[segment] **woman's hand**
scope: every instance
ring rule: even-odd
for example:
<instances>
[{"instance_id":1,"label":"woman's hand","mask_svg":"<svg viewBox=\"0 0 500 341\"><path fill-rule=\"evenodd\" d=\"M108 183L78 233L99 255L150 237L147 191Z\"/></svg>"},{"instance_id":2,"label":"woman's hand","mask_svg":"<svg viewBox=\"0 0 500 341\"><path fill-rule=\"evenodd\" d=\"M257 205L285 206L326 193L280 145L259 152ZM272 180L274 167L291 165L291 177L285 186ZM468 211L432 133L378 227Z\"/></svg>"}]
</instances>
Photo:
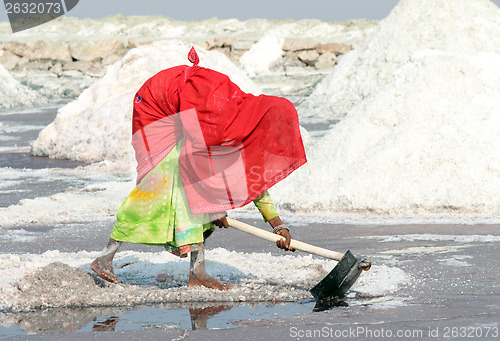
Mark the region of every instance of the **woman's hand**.
<instances>
[{"instance_id":1,"label":"woman's hand","mask_svg":"<svg viewBox=\"0 0 500 341\"><path fill-rule=\"evenodd\" d=\"M288 229L284 228L286 229L281 229L275 233L282 236L286 238L285 239L281 239L276 242L277 247L288 251L294 251L296 250L290 247L291 239L292 239Z\"/></svg>"},{"instance_id":2,"label":"woman's hand","mask_svg":"<svg viewBox=\"0 0 500 341\"><path fill-rule=\"evenodd\" d=\"M283 223L279 216L278 216L269 220L269 224L273 227L273 229L281 227L283 227L275 232L275 233L284 237L285 237L285 239L281 239L276 242L277 247L282 249L284 250L295 251L294 249L290 247L290 243L292 238L287 227Z\"/></svg>"},{"instance_id":3,"label":"woman's hand","mask_svg":"<svg viewBox=\"0 0 500 341\"><path fill-rule=\"evenodd\" d=\"M227 219L227 213L225 212L222 212L218 213L214 213L210 215L210 220L211 218L212 223L220 228L225 227L223 228L228 228L229 226Z\"/></svg>"}]
</instances>

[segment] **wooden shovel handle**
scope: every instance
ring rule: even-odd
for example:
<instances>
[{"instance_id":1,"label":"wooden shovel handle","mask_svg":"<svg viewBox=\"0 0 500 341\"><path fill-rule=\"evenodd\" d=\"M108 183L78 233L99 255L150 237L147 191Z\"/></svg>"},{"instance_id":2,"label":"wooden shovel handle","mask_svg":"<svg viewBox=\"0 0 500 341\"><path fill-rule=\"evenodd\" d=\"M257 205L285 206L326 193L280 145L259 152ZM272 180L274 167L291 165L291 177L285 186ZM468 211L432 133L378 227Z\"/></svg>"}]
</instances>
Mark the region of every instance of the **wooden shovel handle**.
<instances>
[{"instance_id":1,"label":"wooden shovel handle","mask_svg":"<svg viewBox=\"0 0 500 341\"><path fill-rule=\"evenodd\" d=\"M239 230L253 235L272 242L276 242L277 240L284 239L284 237L261 229L236 220L231 218L227 218L228 223L230 226ZM299 241L295 239L292 239L289 247L299 250L320 256L328 258L339 261L344 255L344 254L337 252L318 247Z\"/></svg>"}]
</instances>

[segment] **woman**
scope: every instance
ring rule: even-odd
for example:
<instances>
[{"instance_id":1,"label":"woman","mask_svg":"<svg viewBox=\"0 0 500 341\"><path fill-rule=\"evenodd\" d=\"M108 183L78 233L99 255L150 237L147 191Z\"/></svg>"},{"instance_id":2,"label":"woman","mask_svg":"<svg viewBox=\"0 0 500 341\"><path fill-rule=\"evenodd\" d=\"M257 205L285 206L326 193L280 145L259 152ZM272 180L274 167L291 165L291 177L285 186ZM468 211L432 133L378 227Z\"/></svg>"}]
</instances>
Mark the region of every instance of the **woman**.
<instances>
[{"instance_id":1,"label":"woman","mask_svg":"<svg viewBox=\"0 0 500 341\"><path fill-rule=\"evenodd\" d=\"M99 257L90 266L101 278L114 283L118 282L112 267L112 260L122 241L165 246L166 250L183 257L191 252L191 265L188 286L203 286L224 290L232 288L229 284L217 281L206 273L204 262L204 241L214 231L214 225L228 228L225 211L243 206L253 201L274 232L286 238L277 242L279 249L290 250L290 233L277 214L267 190L306 162L296 110L287 99L263 95L257 96L245 93L224 74L198 66L199 59L193 47L187 56L194 66L183 65L161 71L146 82L135 95L133 115L132 141L137 161L137 186L119 208L116 223L107 245Z\"/></svg>"}]
</instances>

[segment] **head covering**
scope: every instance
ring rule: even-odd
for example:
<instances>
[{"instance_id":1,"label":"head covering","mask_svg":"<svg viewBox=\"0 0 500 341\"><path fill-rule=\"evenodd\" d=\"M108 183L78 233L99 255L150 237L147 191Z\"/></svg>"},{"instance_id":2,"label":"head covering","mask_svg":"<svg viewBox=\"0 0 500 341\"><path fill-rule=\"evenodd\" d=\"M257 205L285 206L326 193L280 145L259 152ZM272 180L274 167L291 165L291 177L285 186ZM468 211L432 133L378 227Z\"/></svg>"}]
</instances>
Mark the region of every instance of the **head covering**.
<instances>
[{"instance_id":1,"label":"head covering","mask_svg":"<svg viewBox=\"0 0 500 341\"><path fill-rule=\"evenodd\" d=\"M137 93L134 103L134 110L133 141L134 146L138 163L138 174L145 174L161 160L161 155L182 138L182 146L179 158L180 173L192 214L218 212L244 206L305 163L306 157L300 133L297 113L292 103L284 98L263 95L255 96L244 92L224 74L198 66L199 58L193 47L187 57L194 65L190 67L184 65L162 71L147 81ZM158 137L152 140L146 130L154 122L149 129ZM162 141L160 135L170 136ZM143 151L138 158L138 149Z\"/></svg>"}]
</instances>

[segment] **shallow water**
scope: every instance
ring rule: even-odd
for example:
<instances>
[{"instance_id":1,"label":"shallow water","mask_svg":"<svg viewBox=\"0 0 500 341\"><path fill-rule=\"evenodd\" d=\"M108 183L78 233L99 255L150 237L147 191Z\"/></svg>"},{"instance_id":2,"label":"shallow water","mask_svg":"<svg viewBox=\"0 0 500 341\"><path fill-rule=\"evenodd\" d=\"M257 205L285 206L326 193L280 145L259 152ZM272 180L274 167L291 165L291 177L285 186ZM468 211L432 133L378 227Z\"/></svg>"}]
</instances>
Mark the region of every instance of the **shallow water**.
<instances>
[{"instance_id":1,"label":"shallow water","mask_svg":"<svg viewBox=\"0 0 500 341\"><path fill-rule=\"evenodd\" d=\"M215 306L202 305L196 306L169 305L149 306L119 307L68 309L55 309L14 314L0 313L0 338L4 338L40 333L79 333L95 331L101 332L108 331L126 331L156 329L221 329L236 328L238 321L268 319L292 316L312 312L315 303L312 299L304 302L295 302L283 304L258 303L248 304L221 303Z\"/></svg>"},{"instance_id":2,"label":"shallow water","mask_svg":"<svg viewBox=\"0 0 500 341\"><path fill-rule=\"evenodd\" d=\"M63 104L55 104L57 105L38 108L27 108L20 110L4 110L0 111L0 130L2 138L0 141L0 152L16 151L29 149L30 143L36 139L41 130L55 119L58 108Z\"/></svg>"}]
</instances>

